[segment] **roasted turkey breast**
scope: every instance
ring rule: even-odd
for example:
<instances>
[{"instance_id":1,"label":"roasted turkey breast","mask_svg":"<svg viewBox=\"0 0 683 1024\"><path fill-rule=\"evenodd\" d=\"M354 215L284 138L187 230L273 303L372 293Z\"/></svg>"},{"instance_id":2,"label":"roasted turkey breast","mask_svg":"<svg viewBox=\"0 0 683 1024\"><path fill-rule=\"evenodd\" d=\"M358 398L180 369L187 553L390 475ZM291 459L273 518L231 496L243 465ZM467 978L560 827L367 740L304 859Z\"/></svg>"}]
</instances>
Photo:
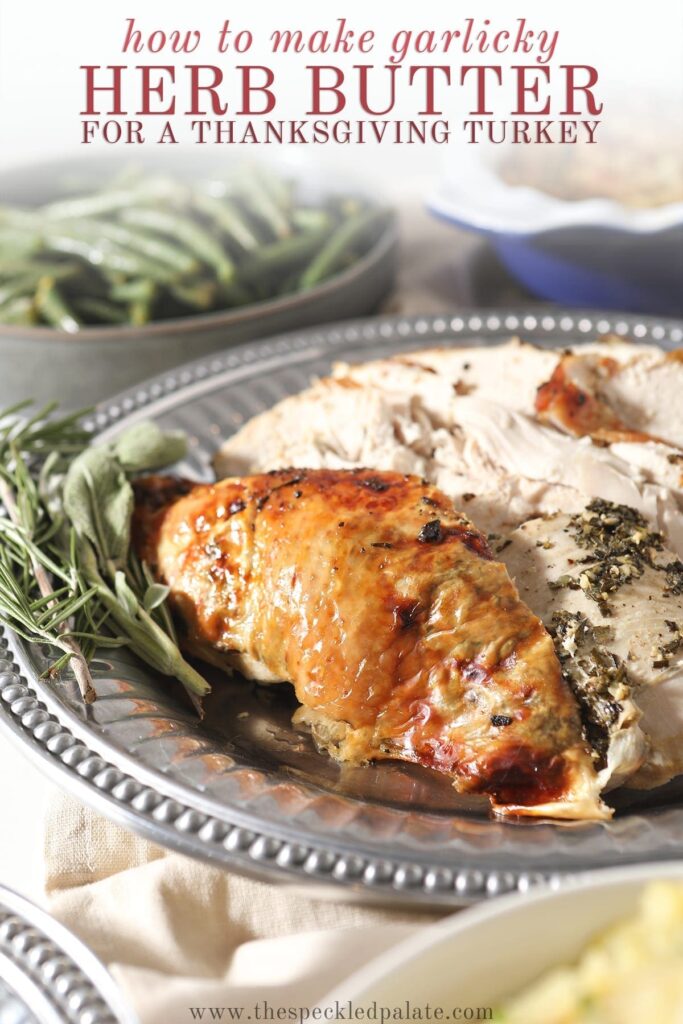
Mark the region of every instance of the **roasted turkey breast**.
<instances>
[{"instance_id":1,"label":"roasted turkey breast","mask_svg":"<svg viewBox=\"0 0 683 1024\"><path fill-rule=\"evenodd\" d=\"M504 560L524 599L553 634L565 678L580 705L585 732L601 785L656 786L683 771L683 583L679 580L683 550L683 420L679 398L683 384L683 351L666 352L613 337L568 349L539 348L517 340L498 346L420 350L356 365L336 364L332 374L249 421L222 445L214 463L219 476L263 472L286 464L343 469L361 465L416 474L429 480L486 531L495 555ZM589 550L580 545L574 525L594 522L597 515L607 531L616 530L623 551ZM579 584L608 571L621 586L611 615ZM564 588L556 584L565 576L574 580Z\"/></svg>"},{"instance_id":2,"label":"roasted turkey breast","mask_svg":"<svg viewBox=\"0 0 683 1024\"><path fill-rule=\"evenodd\" d=\"M541 618L554 636L565 676L577 696L602 783L613 786L623 782L632 787L648 788L662 784L683 771L683 563L668 549L662 536L650 529L645 519L632 508L593 500L582 513L573 516L561 513L528 521L512 533L502 555L524 599Z\"/></svg>"},{"instance_id":3,"label":"roasted turkey breast","mask_svg":"<svg viewBox=\"0 0 683 1024\"><path fill-rule=\"evenodd\" d=\"M443 493L416 477L394 472L297 469L223 480L213 485L196 485L154 476L137 484L136 546L156 575L170 587L170 601L184 627L184 646L191 653L260 681L291 681L301 706L295 718L311 727L317 743L341 761L355 763L393 757L447 773L459 791L486 794L497 813L602 819L610 814L598 797L600 786L583 733L577 703L561 671L552 640L541 621L522 601L503 564L493 556L486 539Z\"/></svg>"}]
</instances>

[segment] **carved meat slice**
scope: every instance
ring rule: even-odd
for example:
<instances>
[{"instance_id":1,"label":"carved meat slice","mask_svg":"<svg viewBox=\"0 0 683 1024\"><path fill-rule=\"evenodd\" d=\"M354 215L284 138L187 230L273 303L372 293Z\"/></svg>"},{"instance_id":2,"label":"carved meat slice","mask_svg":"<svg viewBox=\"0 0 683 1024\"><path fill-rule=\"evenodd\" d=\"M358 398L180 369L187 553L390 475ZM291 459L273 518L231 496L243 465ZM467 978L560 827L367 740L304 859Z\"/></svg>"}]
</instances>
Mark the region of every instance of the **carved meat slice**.
<instances>
[{"instance_id":1,"label":"carved meat slice","mask_svg":"<svg viewBox=\"0 0 683 1024\"><path fill-rule=\"evenodd\" d=\"M262 681L292 681L301 707L296 720L309 724L319 744L342 761L357 763L386 757L415 762L449 775L459 791L487 794L497 812L591 819L607 816L571 689L563 678L553 642L538 617L523 604L502 563L495 560L484 537L444 494L417 478L391 472L328 470L286 470L208 485L177 485L165 478L151 478L138 484L136 528L138 550L170 589L170 602L184 625L184 646L192 653Z\"/></svg>"},{"instance_id":2,"label":"carved meat slice","mask_svg":"<svg viewBox=\"0 0 683 1024\"><path fill-rule=\"evenodd\" d=\"M355 365L340 363L334 367L334 376L363 384L379 385L385 390L404 390L408 383L425 404L442 406L444 394L451 400L457 396L471 395L529 415L533 414L537 390L551 377L563 353L554 348L544 348L513 337L509 342L492 345L424 349ZM661 354L658 349L625 341L613 335L564 350L564 354L594 354L602 358L607 357L620 365Z\"/></svg>"},{"instance_id":3,"label":"carved meat slice","mask_svg":"<svg viewBox=\"0 0 683 1024\"><path fill-rule=\"evenodd\" d=\"M555 638L565 677L577 695L602 782L650 788L683 772L683 564L665 547L661 536L651 531L646 521L635 510L596 500L580 515L561 514L529 521L515 531L502 555L526 603L539 615Z\"/></svg>"},{"instance_id":4,"label":"carved meat slice","mask_svg":"<svg viewBox=\"0 0 683 1024\"><path fill-rule=\"evenodd\" d=\"M570 353L562 357L550 377L538 390L535 406L540 420L576 436L588 436L607 443L622 441L660 441L676 447L683 447L683 416L680 412L680 397L683 386L683 350L666 353L653 349L621 362L610 353Z\"/></svg>"},{"instance_id":5,"label":"carved meat slice","mask_svg":"<svg viewBox=\"0 0 683 1024\"><path fill-rule=\"evenodd\" d=\"M607 447L565 435L528 415L474 393L456 397L451 387L420 368L388 360L347 369L351 376L323 379L304 392L278 403L274 408L254 418L222 446L215 463L217 476L268 470L285 465L338 468L368 465L384 470L398 470L424 476L450 496L487 532L504 533L533 515L559 510L582 511L588 499L597 497L634 507L666 534L675 550L683 555L683 532L681 468L668 445L624 442Z\"/></svg>"}]
</instances>

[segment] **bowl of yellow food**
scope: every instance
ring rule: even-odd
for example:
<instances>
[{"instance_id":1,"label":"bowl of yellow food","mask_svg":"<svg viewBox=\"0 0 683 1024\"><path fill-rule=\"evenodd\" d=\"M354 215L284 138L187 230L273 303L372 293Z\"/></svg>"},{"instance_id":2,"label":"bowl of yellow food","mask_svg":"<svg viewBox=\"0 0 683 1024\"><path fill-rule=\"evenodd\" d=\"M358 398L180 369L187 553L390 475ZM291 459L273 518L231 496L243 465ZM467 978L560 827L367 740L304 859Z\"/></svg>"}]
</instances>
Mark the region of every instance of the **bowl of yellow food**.
<instances>
[{"instance_id":1,"label":"bowl of yellow food","mask_svg":"<svg viewBox=\"0 0 683 1024\"><path fill-rule=\"evenodd\" d=\"M404 1020L494 1021L498 1024L678 1024L683 1018L683 863L661 863L589 872L557 887L543 887L527 894L500 898L487 905L464 911L417 933L356 973L322 1002L328 1019L341 1019L350 1007L370 1020L392 1021L399 1010Z\"/></svg>"}]
</instances>

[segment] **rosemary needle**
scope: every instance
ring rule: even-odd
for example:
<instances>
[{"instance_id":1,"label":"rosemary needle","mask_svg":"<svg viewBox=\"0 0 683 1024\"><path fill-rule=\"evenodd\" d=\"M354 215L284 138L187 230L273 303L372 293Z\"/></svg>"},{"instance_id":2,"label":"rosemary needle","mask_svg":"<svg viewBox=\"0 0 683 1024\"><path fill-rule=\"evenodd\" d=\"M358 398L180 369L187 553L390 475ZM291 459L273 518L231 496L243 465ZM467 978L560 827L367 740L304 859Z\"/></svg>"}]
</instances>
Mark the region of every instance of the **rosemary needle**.
<instances>
[{"instance_id":1,"label":"rosemary needle","mask_svg":"<svg viewBox=\"0 0 683 1024\"><path fill-rule=\"evenodd\" d=\"M72 595L64 588L56 593L44 566L33 552L31 546L25 545L26 550L35 583L43 599L28 606L21 599L28 596L20 589L11 571L0 574L0 614L7 611L9 624L19 628L24 638L30 640L32 634L61 649L69 659L83 700L87 703L92 703L96 695L87 661L77 641L69 635L67 623L93 594L92 590L68 600ZM0 477L0 497L10 521L20 528L22 516L17 500L6 480ZM25 585L28 577L25 572L23 578ZM25 540L31 540L27 532Z\"/></svg>"},{"instance_id":2,"label":"rosemary needle","mask_svg":"<svg viewBox=\"0 0 683 1024\"><path fill-rule=\"evenodd\" d=\"M181 654L166 600L169 589L155 582L147 566L139 560L130 543L133 496L130 478L138 472L161 468L184 454L184 440L179 434L165 434L153 423L137 424L111 445L92 445L78 413L59 417L54 403L29 416L27 402L0 413L0 499L5 515L0 514L0 619L26 640L47 645L55 650L51 674L70 666L86 703L96 697L89 666L99 647L126 646L161 673L178 678L201 711L197 698L209 692L209 685Z\"/></svg>"}]
</instances>

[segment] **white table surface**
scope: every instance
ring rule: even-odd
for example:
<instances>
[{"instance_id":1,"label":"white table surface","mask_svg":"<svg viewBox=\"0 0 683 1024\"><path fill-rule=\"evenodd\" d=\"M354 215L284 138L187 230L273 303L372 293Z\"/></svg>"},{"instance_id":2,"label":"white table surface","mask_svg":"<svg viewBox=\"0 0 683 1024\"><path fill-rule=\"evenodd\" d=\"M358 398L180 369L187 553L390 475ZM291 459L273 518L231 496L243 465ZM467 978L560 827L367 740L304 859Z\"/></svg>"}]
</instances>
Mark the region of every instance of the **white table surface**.
<instances>
[{"instance_id":1,"label":"white table surface","mask_svg":"<svg viewBox=\"0 0 683 1024\"><path fill-rule=\"evenodd\" d=\"M55 786L4 736L0 735L0 883L9 887L35 901L41 902L43 893L42 866L42 833L45 810L50 800L55 798L58 792Z\"/></svg>"}]
</instances>

